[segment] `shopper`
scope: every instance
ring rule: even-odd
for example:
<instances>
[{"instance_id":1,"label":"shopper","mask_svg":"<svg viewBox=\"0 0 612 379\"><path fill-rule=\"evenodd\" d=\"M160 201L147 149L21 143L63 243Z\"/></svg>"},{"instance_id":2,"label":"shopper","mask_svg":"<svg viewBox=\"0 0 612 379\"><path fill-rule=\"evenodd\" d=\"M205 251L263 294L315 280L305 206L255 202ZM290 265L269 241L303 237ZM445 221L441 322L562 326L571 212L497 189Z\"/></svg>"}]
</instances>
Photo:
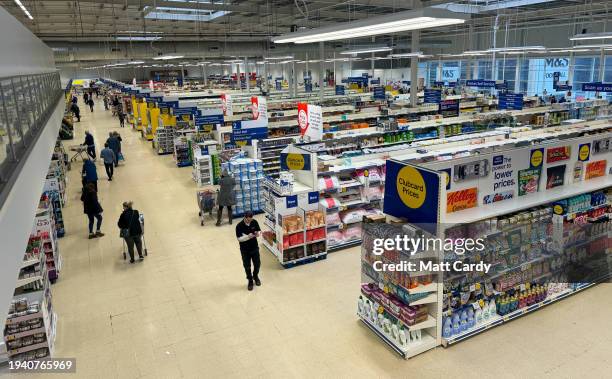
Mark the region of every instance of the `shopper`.
<instances>
[{"instance_id":1,"label":"shopper","mask_svg":"<svg viewBox=\"0 0 612 379\"><path fill-rule=\"evenodd\" d=\"M125 240L130 258L130 263L134 263L134 245L136 245L140 261L144 259L142 252L142 237L143 231L140 222L140 216L138 211L133 208L133 203L131 201L123 203L123 211L118 221L118 226L120 229L120 236Z\"/></svg>"},{"instance_id":2,"label":"shopper","mask_svg":"<svg viewBox=\"0 0 612 379\"><path fill-rule=\"evenodd\" d=\"M95 146L94 138L92 134L87 130L85 132L85 139L83 145L87 146L87 154L95 161L96 157Z\"/></svg>"},{"instance_id":3,"label":"shopper","mask_svg":"<svg viewBox=\"0 0 612 379\"><path fill-rule=\"evenodd\" d=\"M87 105L88 104L89 96L86 90L85 89L83 95L84 103Z\"/></svg>"},{"instance_id":4,"label":"shopper","mask_svg":"<svg viewBox=\"0 0 612 379\"><path fill-rule=\"evenodd\" d=\"M93 112L94 108L94 103L93 96L90 96L88 103L89 107L90 107L90 111Z\"/></svg>"},{"instance_id":5,"label":"shopper","mask_svg":"<svg viewBox=\"0 0 612 379\"><path fill-rule=\"evenodd\" d=\"M261 286L261 282L259 278L260 262L260 257L257 239L261 230L257 221L253 219L253 213L249 211L246 212L243 220L236 225L236 236L239 242L243 264L248 282L247 290L252 291L254 282L257 286ZM253 265L253 270L251 273L251 261Z\"/></svg>"},{"instance_id":6,"label":"shopper","mask_svg":"<svg viewBox=\"0 0 612 379\"><path fill-rule=\"evenodd\" d=\"M76 117L78 122L80 122L80 109L76 103L77 102L73 102L70 107L71 112L73 113L74 117Z\"/></svg>"},{"instance_id":7,"label":"shopper","mask_svg":"<svg viewBox=\"0 0 612 379\"><path fill-rule=\"evenodd\" d=\"M117 110L117 114L119 119L120 125L120 127L124 127L125 116L121 109Z\"/></svg>"},{"instance_id":8,"label":"shopper","mask_svg":"<svg viewBox=\"0 0 612 379\"><path fill-rule=\"evenodd\" d=\"M221 177L219 181L220 187L217 200L218 204L217 221L215 226L220 226L221 222L223 207L226 207L227 209L229 224L232 224L232 206L235 205L235 192L234 187L236 183L234 178L230 175L229 175L227 170L223 170Z\"/></svg>"},{"instance_id":9,"label":"shopper","mask_svg":"<svg viewBox=\"0 0 612 379\"><path fill-rule=\"evenodd\" d=\"M82 176L82 183L84 188L88 183L93 183L97 192L97 182L98 178L97 173L97 169L94 163L89 159L85 159L83 163Z\"/></svg>"},{"instance_id":10,"label":"shopper","mask_svg":"<svg viewBox=\"0 0 612 379\"><path fill-rule=\"evenodd\" d=\"M109 132L109 137L106 142L109 148L113 151L114 155L114 166L117 167L118 165L118 161L120 150L120 142L115 132Z\"/></svg>"},{"instance_id":11,"label":"shopper","mask_svg":"<svg viewBox=\"0 0 612 379\"><path fill-rule=\"evenodd\" d=\"M102 218L102 214L103 210L98 200L97 191L93 183L88 183L83 189L81 197L81 201L83 202L84 212L88 217L89 225L88 223L89 231L89 239L105 236L101 231ZM94 234L93 230L94 222L94 217L97 221L96 228L96 233Z\"/></svg>"},{"instance_id":12,"label":"shopper","mask_svg":"<svg viewBox=\"0 0 612 379\"><path fill-rule=\"evenodd\" d=\"M114 172L114 167L116 164L116 156L113 150L110 148L108 143L105 143L104 147L105 148L101 150L100 155L103 160L107 176L109 181L112 181L112 177Z\"/></svg>"},{"instance_id":13,"label":"shopper","mask_svg":"<svg viewBox=\"0 0 612 379\"><path fill-rule=\"evenodd\" d=\"M103 101L105 110L109 110L108 103L109 105L109 102L107 97L106 94L103 98Z\"/></svg>"}]
</instances>

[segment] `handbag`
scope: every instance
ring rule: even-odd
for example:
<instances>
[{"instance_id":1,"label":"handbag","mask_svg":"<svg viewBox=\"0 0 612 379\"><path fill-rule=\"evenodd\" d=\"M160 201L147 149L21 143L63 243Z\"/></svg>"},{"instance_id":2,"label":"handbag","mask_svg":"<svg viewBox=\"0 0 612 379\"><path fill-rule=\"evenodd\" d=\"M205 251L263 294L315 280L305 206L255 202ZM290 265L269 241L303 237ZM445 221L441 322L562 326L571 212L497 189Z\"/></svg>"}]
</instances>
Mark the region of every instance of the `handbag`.
<instances>
[{"instance_id":1,"label":"handbag","mask_svg":"<svg viewBox=\"0 0 612 379\"><path fill-rule=\"evenodd\" d=\"M130 237L130 230L132 223L134 214L133 210L132 212L128 228L121 228L120 231L120 238L125 238L123 239Z\"/></svg>"}]
</instances>

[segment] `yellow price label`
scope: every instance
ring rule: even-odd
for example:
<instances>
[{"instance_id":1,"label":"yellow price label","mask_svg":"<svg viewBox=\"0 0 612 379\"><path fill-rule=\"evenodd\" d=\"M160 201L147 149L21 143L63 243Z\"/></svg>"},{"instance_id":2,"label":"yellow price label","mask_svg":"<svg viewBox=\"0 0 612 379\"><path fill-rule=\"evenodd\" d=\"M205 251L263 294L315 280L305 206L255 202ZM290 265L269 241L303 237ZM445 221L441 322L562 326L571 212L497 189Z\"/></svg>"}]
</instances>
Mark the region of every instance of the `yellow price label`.
<instances>
[{"instance_id":1,"label":"yellow price label","mask_svg":"<svg viewBox=\"0 0 612 379\"><path fill-rule=\"evenodd\" d=\"M538 167L542 164L543 160L543 154L542 149L532 150L530 162L532 167Z\"/></svg>"}]
</instances>

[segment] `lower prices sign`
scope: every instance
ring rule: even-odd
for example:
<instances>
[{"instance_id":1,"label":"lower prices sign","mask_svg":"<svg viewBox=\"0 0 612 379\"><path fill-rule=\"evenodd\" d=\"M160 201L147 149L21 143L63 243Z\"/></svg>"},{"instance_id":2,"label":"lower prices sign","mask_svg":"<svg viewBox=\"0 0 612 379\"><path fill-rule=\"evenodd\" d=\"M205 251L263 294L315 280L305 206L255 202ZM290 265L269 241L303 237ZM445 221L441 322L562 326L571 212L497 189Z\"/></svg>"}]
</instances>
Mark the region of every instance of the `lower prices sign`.
<instances>
[{"instance_id":1,"label":"lower prices sign","mask_svg":"<svg viewBox=\"0 0 612 379\"><path fill-rule=\"evenodd\" d=\"M516 184L515 173L512 163L511 156L505 155L498 155L493 157L492 162L493 186L492 193L488 194L483 197L483 204L488 204L513 198L514 196L514 188Z\"/></svg>"},{"instance_id":2,"label":"lower prices sign","mask_svg":"<svg viewBox=\"0 0 612 379\"><path fill-rule=\"evenodd\" d=\"M450 213L466 209L472 208L477 206L477 199L478 191L477 187L474 187L447 193L447 213Z\"/></svg>"}]
</instances>

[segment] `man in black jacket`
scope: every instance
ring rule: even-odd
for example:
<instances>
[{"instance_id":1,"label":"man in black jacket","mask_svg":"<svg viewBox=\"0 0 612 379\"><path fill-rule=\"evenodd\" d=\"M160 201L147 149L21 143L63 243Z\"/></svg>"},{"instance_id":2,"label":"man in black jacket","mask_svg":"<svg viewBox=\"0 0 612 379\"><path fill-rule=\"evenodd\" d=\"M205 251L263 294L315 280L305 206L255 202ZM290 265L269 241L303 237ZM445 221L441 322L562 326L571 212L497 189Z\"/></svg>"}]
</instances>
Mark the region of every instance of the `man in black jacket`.
<instances>
[{"instance_id":1,"label":"man in black jacket","mask_svg":"<svg viewBox=\"0 0 612 379\"><path fill-rule=\"evenodd\" d=\"M86 129L85 134L85 139L83 145L87 146L87 154L95 161L96 159L95 144L93 135L88 131Z\"/></svg>"},{"instance_id":2,"label":"man in black jacket","mask_svg":"<svg viewBox=\"0 0 612 379\"><path fill-rule=\"evenodd\" d=\"M121 232L121 236L124 238L127 245L130 258L130 263L134 263L134 245L136 245L140 261L144 259L142 252L142 237L143 231L140 222L140 216L137 210L132 209L132 202L123 202L123 211L118 221L118 226Z\"/></svg>"},{"instance_id":3,"label":"man in black jacket","mask_svg":"<svg viewBox=\"0 0 612 379\"><path fill-rule=\"evenodd\" d=\"M249 211L245 213L244 219L236 225L236 236L239 242L241 254L246 275L248 282L248 290L252 292L254 281L257 286L261 286L261 282L258 276L260 267L260 258L257 240L261 230L257 221L253 219L253 213ZM251 261L253 264L253 270L251 273Z\"/></svg>"}]
</instances>

